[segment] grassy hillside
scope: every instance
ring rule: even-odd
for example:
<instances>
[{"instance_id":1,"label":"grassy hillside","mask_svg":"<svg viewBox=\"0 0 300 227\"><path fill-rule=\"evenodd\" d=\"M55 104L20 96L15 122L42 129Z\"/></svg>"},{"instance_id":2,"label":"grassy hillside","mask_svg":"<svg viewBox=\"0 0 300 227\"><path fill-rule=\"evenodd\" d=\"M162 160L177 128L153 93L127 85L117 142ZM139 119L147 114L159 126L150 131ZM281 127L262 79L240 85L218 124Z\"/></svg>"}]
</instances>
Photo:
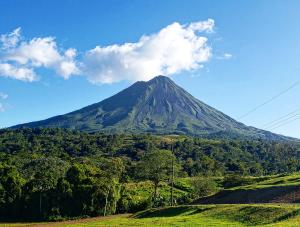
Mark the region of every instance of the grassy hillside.
<instances>
[{"instance_id":1,"label":"grassy hillside","mask_svg":"<svg viewBox=\"0 0 300 227\"><path fill-rule=\"evenodd\" d=\"M227 189L222 189L214 195L210 196L194 201L195 204L215 204L238 203L236 204L245 203L300 203L300 173L295 173L290 175L279 175L259 177L245 177L243 182L239 185L226 188Z\"/></svg>"},{"instance_id":2,"label":"grassy hillside","mask_svg":"<svg viewBox=\"0 0 300 227\"><path fill-rule=\"evenodd\" d=\"M0 224L0 226L5 226L9 227L14 226L155 226L248 226L300 226L300 205L283 203L281 202L297 202L288 200L292 198L297 198L298 192L297 188L300 187L300 173L295 173L290 175L279 175L256 177L243 177L240 185L224 187L227 179L222 177L215 177L214 179L217 183L220 191L213 195L206 198L211 200L215 199L215 203L220 203L226 200L231 203L247 196L250 201L257 199L257 204L229 204L185 205L175 207L157 208L150 209L133 214L127 214L115 215L104 217L81 219L71 221L44 223L26 223ZM124 184L125 195L137 206L147 200L152 192L151 182L130 183ZM191 189L190 178L176 178L174 194L178 201L185 197ZM159 187L159 195L167 201L170 195L170 186L166 183L161 183ZM265 198L270 198L270 204L260 204ZM276 197L276 190L281 192L281 197ZM224 197L216 199L222 193ZM246 196L240 193L248 193ZM291 197L291 193L296 194Z\"/></svg>"},{"instance_id":3,"label":"grassy hillside","mask_svg":"<svg viewBox=\"0 0 300 227\"><path fill-rule=\"evenodd\" d=\"M14 226L98 226L176 226L300 226L300 205L273 205L275 204L267 205L251 205L243 204L241 205L207 205L187 206L171 207L159 209L152 209L138 213L134 215L120 215L105 217L85 219L56 223L25 223L0 225L9 227Z\"/></svg>"},{"instance_id":4,"label":"grassy hillside","mask_svg":"<svg viewBox=\"0 0 300 227\"><path fill-rule=\"evenodd\" d=\"M212 177L218 186L218 191L213 195L195 201L192 203L197 204L201 203L204 204L249 203L298 203L300 200L300 173L294 173L290 175L274 175L258 177L241 177L238 182L233 182L239 185L226 186L226 178L222 177ZM150 182L140 182L138 183L129 183L125 184L126 195L129 197L132 202L135 201L136 205L145 201L150 197L153 192L152 186ZM179 204L183 204L190 203L188 196L192 189L191 180L193 178L176 178L174 185L174 196ZM159 196L167 203L170 198L170 193L171 187L166 183L161 183L159 187Z\"/></svg>"}]
</instances>

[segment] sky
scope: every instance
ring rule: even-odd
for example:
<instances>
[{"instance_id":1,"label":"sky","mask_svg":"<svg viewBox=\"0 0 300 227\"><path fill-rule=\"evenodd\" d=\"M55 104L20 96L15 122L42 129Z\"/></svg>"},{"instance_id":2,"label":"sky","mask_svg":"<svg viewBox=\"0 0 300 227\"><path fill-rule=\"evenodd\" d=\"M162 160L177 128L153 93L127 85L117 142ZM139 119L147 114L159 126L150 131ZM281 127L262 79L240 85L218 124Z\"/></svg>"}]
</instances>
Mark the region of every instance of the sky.
<instances>
[{"instance_id":1,"label":"sky","mask_svg":"<svg viewBox=\"0 0 300 227\"><path fill-rule=\"evenodd\" d=\"M0 127L7 127L21 123L39 120L66 113L100 101L114 94L140 80L148 80L159 74L168 76L198 99L247 125L265 129L284 135L300 138L300 105L299 101L300 93L300 25L300 0L257 0L237 1L163 0L121 0L99 1L59 0L47 1L0 0Z\"/></svg>"}]
</instances>

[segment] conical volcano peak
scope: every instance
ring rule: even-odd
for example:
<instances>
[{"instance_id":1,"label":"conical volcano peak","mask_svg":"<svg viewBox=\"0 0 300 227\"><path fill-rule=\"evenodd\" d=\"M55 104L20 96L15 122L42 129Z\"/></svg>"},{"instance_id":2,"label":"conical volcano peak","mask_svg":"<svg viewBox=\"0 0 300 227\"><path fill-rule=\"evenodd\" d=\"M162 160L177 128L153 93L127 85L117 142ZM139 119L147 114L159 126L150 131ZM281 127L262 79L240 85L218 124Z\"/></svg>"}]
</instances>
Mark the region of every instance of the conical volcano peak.
<instances>
[{"instance_id":1,"label":"conical volcano peak","mask_svg":"<svg viewBox=\"0 0 300 227\"><path fill-rule=\"evenodd\" d=\"M259 138L277 140L286 140L287 138L279 135L247 126L233 119L219 111L198 100L166 76L159 75L148 81L139 81L113 96L102 101L64 115L58 116L41 121L24 124L15 126L14 128L25 127L59 127L79 130L89 132L126 133L146 133L169 134L184 134L212 138L216 137L220 138Z\"/></svg>"},{"instance_id":2,"label":"conical volcano peak","mask_svg":"<svg viewBox=\"0 0 300 227\"><path fill-rule=\"evenodd\" d=\"M150 86L154 84L161 84L170 83L174 83L169 77L161 75L158 75L147 81L139 81L135 82L132 86L127 89L129 89L136 86Z\"/></svg>"},{"instance_id":3,"label":"conical volcano peak","mask_svg":"<svg viewBox=\"0 0 300 227\"><path fill-rule=\"evenodd\" d=\"M175 94L178 89L182 89L179 86L174 83L172 79L166 76L159 75L150 80L146 82L146 87L149 89L159 93L163 92L166 93L173 93ZM179 96L178 98L180 98Z\"/></svg>"},{"instance_id":4,"label":"conical volcano peak","mask_svg":"<svg viewBox=\"0 0 300 227\"><path fill-rule=\"evenodd\" d=\"M172 82L172 81L169 77L161 75L159 75L157 76L152 79L147 82L149 83L165 83Z\"/></svg>"}]
</instances>

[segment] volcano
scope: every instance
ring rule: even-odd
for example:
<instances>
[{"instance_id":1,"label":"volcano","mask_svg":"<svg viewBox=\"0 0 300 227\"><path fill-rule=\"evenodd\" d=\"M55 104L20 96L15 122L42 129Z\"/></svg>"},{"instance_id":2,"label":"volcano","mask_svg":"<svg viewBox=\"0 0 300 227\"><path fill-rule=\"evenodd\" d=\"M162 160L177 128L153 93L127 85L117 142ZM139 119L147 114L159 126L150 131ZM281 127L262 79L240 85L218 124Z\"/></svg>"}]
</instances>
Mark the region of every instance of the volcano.
<instances>
[{"instance_id":1,"label":"volcano","mask_svg":"<svg viewBox=\"0 0 300 227\"><path fill-rule=\"evenodd\" d=\"M67 114L53 117L45 120L28 123L15 126L12 128L21 128L26 127L31 128L42 127L63 128L91 132L118 133L130 133L137 134L142 133L165 134L182 134L210 138L254 139L283 140L292 140L292 138L287 137L244 125L221 112L198 100L182 88L175 84L170 78L163 76L158 76L146 82L140 81L135 83L126 89L107 99Z\"/></svg>"}]
</instances>

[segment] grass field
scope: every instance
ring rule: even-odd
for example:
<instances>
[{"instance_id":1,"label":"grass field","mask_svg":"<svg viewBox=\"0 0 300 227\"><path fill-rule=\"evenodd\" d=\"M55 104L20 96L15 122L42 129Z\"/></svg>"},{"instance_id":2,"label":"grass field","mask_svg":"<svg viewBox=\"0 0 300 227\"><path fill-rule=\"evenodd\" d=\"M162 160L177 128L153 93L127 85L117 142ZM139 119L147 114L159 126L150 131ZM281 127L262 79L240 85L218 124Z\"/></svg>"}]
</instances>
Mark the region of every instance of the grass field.
<instances>
[{"instance_id":1,"label":"grass field","mask_svg":"<svg viewBox=\"0 0 300 227\"><path fill-rule=\"evenodd\" d=\"M213 177L218 186L218 190L215 195L212 195L206 199L201 199L194 203L210 204L219 203L223 204L232 203L278 203L300 203L300 172L288 175L277 175L257 177L245 177L245 182L240 185L229 187L224 189L222 185L225 178L219 177ZM131 200L137 203L147 200L153 192L153 187L151 182L142 182L138 183L129 183L124 186ZM176 200L178 200L188 194L193 189L190 182L191 178L176 178L174 186L174 196ZM167 201L169 201L170 193L170 186L166 183L160 183L158 191L160 196L162 196Z\"/></svg>"},{"instance_id":2,"label":"grass field","mask_svg":"<svg viewBox=\"0 0 300 227\"><path fill-rule=\"evenodd\" d=\"M231 190L242 189L253 189L270 187L275 186L291 186L300 185L300 174L298 171L297 173L286 175L275 175L259 177L248 177L254 181L251 184L242 186L239 186L231 188Z\"/></svg>"},{"instance_id":3,"label":"grass field","mask_svg":"<svg viewBox=\"0 0 300 227\"><path fill-rule=\"evenodd\" d=\"M69 226L122 226L300 226L300 205L280 204L258 204L254 205L242 204L237 205L206 205L184 206L173 207L158 209L152 209L132 215L129 214L95 218L85 219L55 223L36 223L4 224L0 225L9 227L16 226Z\"/></svg>"},{"instance_id":4,"label":"grass field","mask_svg":"<svg viewBox=\"0 0 300 227\"><path fill-rule=\"evenodd\" d=\"M271 204L229 204L187 205L157 209L151 209L133 214L111 215L113 216L91 218L60 222L28 223L14 223L0 224L0 226L5 226L9 227L18 226L30 226L34 227L39 226L101 226L285 226L300 226L300 204L277 203ZM296 173L291 175L279 175L260 177L250 177L247 184L228 188L226 189L220 188L220 192L209 197L218 202L222 199L237 199L237 197L249 196L253 199L270 197L277 195L278 191L286 192L283 197L290 194L289 190L294 190L296 193L296 187L300 186L300 173ZM138 201L147 198L152 193L151 182L142 182L140 183L130 183L126 185L126 189L133 200ZM176 179L175 186L175 197L180 197L189 192L191 186L189 182L189 178ZM159 190L161 195L168 196L170 192L170 187L165 183L161 183ZM214 178L219 186L222 185L223 178ZM226 196L220 197L215 196L222 192Z\"/></svg>"}]
</instances>

